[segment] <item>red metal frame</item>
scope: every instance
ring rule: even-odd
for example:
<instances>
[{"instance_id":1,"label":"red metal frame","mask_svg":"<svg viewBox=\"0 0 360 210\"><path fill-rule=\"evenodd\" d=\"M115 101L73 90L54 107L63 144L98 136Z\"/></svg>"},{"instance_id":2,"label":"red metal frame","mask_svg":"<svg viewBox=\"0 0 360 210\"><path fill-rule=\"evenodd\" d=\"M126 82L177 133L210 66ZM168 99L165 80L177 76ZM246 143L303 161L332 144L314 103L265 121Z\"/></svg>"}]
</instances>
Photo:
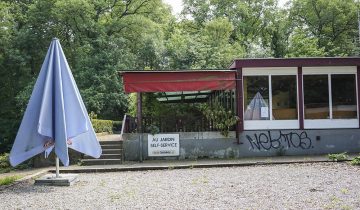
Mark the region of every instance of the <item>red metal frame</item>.
<instances>
[{"instance_id":1,"label":"red metal frame","mask_svg":"<svg viewBox=\"0 0 360 210\"><path fill-rule=\"evenodd\" d=\"M244 130L244 126L243 111L243 106L244 108L243 101L243 79L242 68L239 68L237 71L237 75L236 79L237 83L237 93L238 101L237 99L238 107L238 115L240 119L239 122L239 130L242 131Z\"/></svg>"},{"instance_id":2,"label":"red metal frame","mask_svg":"<svg viewBox=\"0 0 360 210\"><path fill-rule=\"evenodd\" d=\"M303 88L303 80L302 67L298 67L297 79L298 87L298 101L299 125L300 129L304 130L304 105Z\"/></svg>"},{"instance_id":3,"label":"red metal frame","mask_svg":"<svg viewBox=\"0 0 360 210\"><path fill-rule=\"evenodd\" d=\"M357 98L358 108L358 113L360 110L360 65L358 66L357 67L357 97L358 99ZM359 121L359 129L360 127L360 119ZM359 112L358 115L359 116L360 116Z\"/></svg>"},{"instance_id":4,"label":"red metal frame","mask_svg":"<svg viewBox=\"0 0 360 210\"><path fill-rule=\"evenodd\" d=\"M236 127L236 131L237 143L239 144L240 142L239 133L244 131L244 127L243 110L244 105L243 104L243 79L242 68L238 68L236 74L236 92L237 116L239 117L239 121L237 123Z\"/></svg>"},{"instance_id":5,"label":"red metal frame","mask_svg":"<svg viewBox=\"0 0 360 210\"><path fill-rule=\"evenodd\" d=\"M139 161L142 162L143 158L142 151L143 147L142 142L143 144L142 135L143 131L142 124L142 93L140 92L141 93L137 93L137 132L139 135Z\"/></svg>"},{"instance_id":6,"label":"red metal frame","mask_svg":"<svg viewBox=\"0 0 360 210\"><path fill-rule=\"evenodd\" d=\"M360 58L354 57L341 58L337 57L338 58L330 57L323 58L271 58L261 59L237 59L231 64L230 69L234 70L239 68L250 67L295 67L299 66L303 67L312 66L360 66Z\"/></svg>"}]
</instances>

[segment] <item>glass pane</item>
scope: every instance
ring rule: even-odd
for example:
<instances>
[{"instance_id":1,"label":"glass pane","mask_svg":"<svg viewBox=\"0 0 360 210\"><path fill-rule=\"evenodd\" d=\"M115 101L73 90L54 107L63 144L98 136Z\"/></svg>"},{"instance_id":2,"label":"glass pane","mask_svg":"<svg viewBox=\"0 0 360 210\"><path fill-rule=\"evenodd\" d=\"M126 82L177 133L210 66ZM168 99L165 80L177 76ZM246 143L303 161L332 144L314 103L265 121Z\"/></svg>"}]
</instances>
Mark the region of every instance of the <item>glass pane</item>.
<instances>
[{"instance_id":1,"label":"glass pane","mask_svg":"<svg viewBox=\"0 0 360 210\"><path fill-rule=\"evenodd\" d=\"M329 105L328 82L328 75L304 75L303 79L304 87L304 103L305 115L305 119L329 119Z\"/></svg>"},{"instance_id":2,"label":"glass pane","mask_svg":"<svg viewBox=\"0 0 360 210\"><path fill-rule=\"evenodd\" d=\"M245 107L244 105L245 110L244 117L245 120L269 120L269 106L268 108L269 100L269 81L268 76L245 76L244 79L244 101Z\"/></svg>"},{"instance_id":3,"label":"glass pane","mask_svg":"<svg viewBox=\"0 0 360 210\"><path fill-rule=\"evenodd\" d=\"M357 118L357 113L356 92L356 88L355 75L331 75L332 97L332 103L333 119L350 119Z\"/></svg>"},{"instance_id":4,"label":"glass pane","mask_svg":"<svg viewBox=\"0 0 360 210\"><path fill-rule=\"evenodd\" d=\"M287 76L271 76L272 90L272 108L273 120L282 120L297 119L297 100L296 75L289 75Z\"/></svg>"}]
</instances>

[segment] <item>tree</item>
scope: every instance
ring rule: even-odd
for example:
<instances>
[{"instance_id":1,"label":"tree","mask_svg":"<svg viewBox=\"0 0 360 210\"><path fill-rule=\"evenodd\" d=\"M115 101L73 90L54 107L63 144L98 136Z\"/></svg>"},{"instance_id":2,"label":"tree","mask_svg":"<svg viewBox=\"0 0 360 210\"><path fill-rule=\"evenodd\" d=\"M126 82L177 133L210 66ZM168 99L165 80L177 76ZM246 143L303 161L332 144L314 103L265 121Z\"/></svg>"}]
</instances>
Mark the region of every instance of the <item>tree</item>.
<instances>
[{"instance_id":1,"label":"tree","mask_svg":"<svg viewBox=\"0 0 360 210\"><path fill-rule=\"evenodd\" d=\"M290 41L289 51L286 57L322 57L326 55L325 50L324 48L318 48L317 43L318 45L318 40L316 37L312 37L308 35L303 32L305 30L298 29L297 28L291 36Z\"/></svg>"},{"instance_id":2,"label":"tree","mask_svg":"<svg viewBox=\"0 0 360 210\"><path fill-rule=\"evenodd\" d=\"M123 1L111 0L23 0L9 1L0 1L0 75L1 89L0 98L2 102L0 106L0 147L6 149L3 145L10 145L14 138L22 116L22 112L26 107L34 82L37 77L50 42L53 37L59 38L88 111L97 113L99 117L111 119L120 119L127 109L127 98L122 89L122 81L118 74L119 70L154 68L162 68L163 40L162 32L170 19L170 9L159 0L127 0Z\"/></svg>"},{"instance_id":3,"label":"tree","mask_svg":"<svg viewBox=\"0 0 360 210\"><path fill-rule=\"evenodd\" d=\"M18 47L17 39L15 37L18 33L17 29L21 26L16 24L19 17L12 13L16 8L10 3L4 2L0 2L0 71L0 101L1 99L0 108L0 153L9 149L8 146L12 143L15 132L19 125L19 120L21 116L17 109L15 98L14 98L20 90L26 86L27 82L31 76L29 73L30 66L26 64L28 57L22 55L22 51Z\"/></svg>"},{"instance_id":4,"label":"tree","mask_svg":"<svg viewBox=\"0 0 360 210\"><path fill-rule=\"evenodd\" d=\"M271 12L272 14L268 16L267 26L265 28L263 34L263 44L264 48L270 51L269 56L277 58L281 58L285 56L289 50L288 47L290 42L289 38L294 28L294 24L292 22L289 18L289 14L288 10L280 8L280 9Z\"/></svg>"},{"instance_id":5,"label":"tree","mask_svg":"<svg viewBox=\"0 0 360 210\"><path fill-rule=\"evenodd\" d=\"M293 0L291 8L291 16L298 26L300 30L304 30L306 34L316 39L318 49L324 48L326 56L339 56L354 55L356 51L357 37L357 20L356 5L354 0L334 0L330 1L326 0Z\"/></svg>"},{"instance_id":6,"label":"tree","mask_svg":"<svg viewBox=\"0 0 360 210\"><path fill-rule=\"evenodd\" d=\"M226 69L234 58L239 57L243 57L244 49L237 42L231 43L231 35L234 27L230 21L226 18L216 18L211 21L207 22L204 27L201 31L199 39L200 44L200 48L198 53L201 58L198 63L198 68L222 68Z\"/></svg>"},{"instance_id":7,"label":"tree","mask_svg":"<svg viewBox=\"0 0 360 210\"><path fill-rule=\"evenodd\" d=\"M273 16L273 12L276 11L276 2L272 0L227 0L223 1L217 0L184 0L184 14L191 15L194 19L200 29L209 21L219 18L227 18L233 26L230 43L238 43L241 47L245 49L246 54L251 54L253 50L259 46L262 48L263 37L262 36L264 31L267 26L268 19L269 19Z\"/></svg>"},{"instance_id":8,"label":"tree","mask_svg":"<svg viewBox=\"0 0 360 210\"><path fill-rule=\"evenodd\" d=\"M195 64L197 60L197 48L198 43L196 41L197 38L191 35L180 28L176 27L173 31L171 36L166 40L166 44L165 61L169 69L192 69Z\"/></svg>"}]
</instances>

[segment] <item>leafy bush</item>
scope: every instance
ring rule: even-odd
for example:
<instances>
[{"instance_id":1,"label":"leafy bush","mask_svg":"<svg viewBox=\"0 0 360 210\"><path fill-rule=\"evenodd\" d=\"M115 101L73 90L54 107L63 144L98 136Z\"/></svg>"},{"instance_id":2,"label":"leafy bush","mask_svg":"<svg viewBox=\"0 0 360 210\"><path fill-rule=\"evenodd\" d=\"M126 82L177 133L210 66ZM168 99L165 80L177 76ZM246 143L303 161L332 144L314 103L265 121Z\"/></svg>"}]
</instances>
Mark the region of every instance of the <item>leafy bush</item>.
<instances>
[{"instance_id":1,"label":"leafy bush","mask_svg":"<svg viewBox=\"0 0 360 210\"><path fill-rule=\"evenodd\" d=\"M9 160L9 153L5 153L1 155L0 156L0 172L6 172L10 170L11 166Z\"/></svg>"},{"instance_id":2,"label":"leafy bush","mask_svg":"<svg viewBox=\"0 0 360 210\"><path fill-rule=\"evenodd\" d=\"M221 133L223 136L228 137L229 132L231 128L231 127L235 125L239 119L231 110L226 110L222 105L218 103L215 103L211 105L211 106L207 104L203 104L200 109L201 109L205 117L209 120L213 122L213 124L214 128L218 129Z\"/></svg>"},{"instance_id":3,"label":"leafy bush","mask_svg":"<svg viewBox=\"0 0 360 210\"><path fill-rule=\"evenodd\" d=\"M113 121L109 120L92 119L91 120L92 124L94 129L96 133L106 132L111 133L113 133Z\"/></svg>"},{"instance_id":4,"label":"leafy bush","mask_svg":"<svg viewBox=\"0 0 360 210\"><path fill-rule=\"evenodd\" d=\"M97 119L97 114L92 111L88 114L90 119L92 120L93 119Z\"/></svg>"},{"instance_id":5,"label":"leafy bush","mask_svg":"<svg viewBox=\"0 0 360 210\"><path fill-rule=\"evenodd\" d=\"M0 173L6 173L11 171L12 170L18 170L25 169L29 168L33 166L33 163L31 159L28 160L20 164L15 167L13 167L10 165L9 158L9 153L5 153L0 155Z\"/></svg>"},{"instance_id":6,"label":"leafy bush","mask_svg":"<svg viewBox=\"0 0 360 210\"><path fill-rule=\"evenodd\" d=\"M113 129L112 127L113 131L121 131L122 125L122 121L113 121Z\"/></svg>"},{"instance_id":7,"label":"leafy bush","mask_svg":"<svg viewBox=\"0 0 360 210\"><path fill-rule=\"evenodd\" d=\"M337 162L342 161L344 161L348 159L348 156L346 152L342 153L332 154L328 154L328 158L333 161Z\"/></svg>"},{"instance_id":8,"label":"leafy bush","mask_svg":"<svg viewBox=\"0 0 360 210\"><path fill-rule=\"evenodd\" d=\"M354 158L351 162L352 165L360 165L360 156L358 156Z\"/></svg>"}]
</instances>

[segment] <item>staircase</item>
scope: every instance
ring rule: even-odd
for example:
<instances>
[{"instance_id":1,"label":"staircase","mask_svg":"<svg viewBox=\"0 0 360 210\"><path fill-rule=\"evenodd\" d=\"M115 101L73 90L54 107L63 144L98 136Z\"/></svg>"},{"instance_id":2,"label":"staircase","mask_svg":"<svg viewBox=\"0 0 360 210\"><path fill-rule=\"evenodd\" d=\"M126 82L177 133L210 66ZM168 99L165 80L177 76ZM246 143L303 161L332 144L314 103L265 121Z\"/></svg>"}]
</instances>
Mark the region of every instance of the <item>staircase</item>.
<instances>
[{"instance_id":1,"label":"staircase","mask_svg":"<svg viewBox=\"0 0 360 210\"><path fill-rule=\"evenodd\" d=\"M102 148L102 154L100 158L98 159L93 158L90 156L85 155L83 159L81 161L82 165L86 166L95 165L109 165L122 164L123 159L122 154L123 156L123 141L117 141L111 140L113 141L100 141L100 144Z\"/></svg>"}]
</instances>

